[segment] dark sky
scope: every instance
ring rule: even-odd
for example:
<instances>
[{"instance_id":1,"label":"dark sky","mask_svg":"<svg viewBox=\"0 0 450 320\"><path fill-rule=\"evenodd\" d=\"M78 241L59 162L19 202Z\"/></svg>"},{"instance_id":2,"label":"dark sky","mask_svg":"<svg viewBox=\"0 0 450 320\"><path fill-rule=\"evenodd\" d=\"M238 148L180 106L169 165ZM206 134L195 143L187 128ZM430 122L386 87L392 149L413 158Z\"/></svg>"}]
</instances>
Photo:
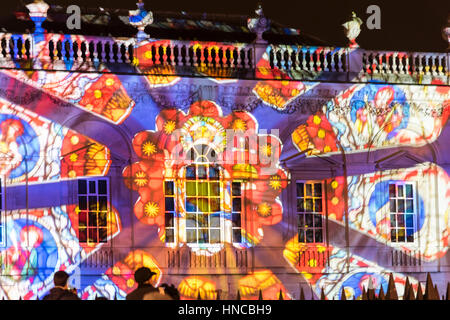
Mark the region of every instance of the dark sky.
<instances>
[{"instance_id":1,"label":"dark sky","mask_svg":"<svg viewBox=\"0 0 450 320\"><path fill-rule=\"evenodd\" d=\"M333 0L221 0L144 0L147 9L157 11L182 11L200 13L227 13L241 15L253 15L258 2L262 4L266 16L284 25L299 29L304 32L315 36L331 44L344 45L346 41L341 25L354 11L364 22L361 33L357 40L362 48L370 49L408 51L446 52L448 45L443 39L441 32L443 25L447 23L447 18L450 13L450 0L444 0ZM96 7L134 9L137 0L47 0L47 3L64 5L77 4L81 6ZM377 4L381 9L381 30L370 30L365 27L365 22L369 16L366 12L366 8L372 4ZM2 14L13 11L17 5L18 1L8 1L2 0L0 5ZM31 2L24 0L25 3Z\"/></svg>"}]
</instances>

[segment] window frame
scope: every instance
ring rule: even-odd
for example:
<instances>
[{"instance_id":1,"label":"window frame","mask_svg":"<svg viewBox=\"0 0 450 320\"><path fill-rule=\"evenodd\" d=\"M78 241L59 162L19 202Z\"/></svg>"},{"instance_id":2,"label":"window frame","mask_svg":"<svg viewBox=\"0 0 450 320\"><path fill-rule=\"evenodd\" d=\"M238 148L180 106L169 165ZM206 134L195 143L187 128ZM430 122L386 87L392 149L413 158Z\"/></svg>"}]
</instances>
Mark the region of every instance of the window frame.
<instances>
[{"instance_id":1,"label":"window frame","mask_svg":"<svg viewBox=\"0 0 450 320\"><path fill-rule=\"evenodd\" d=\"M111 186L109 177L99 176L97 177L86 177L77 179L77 197L78 219L78 240L81 245L86 245L106 243L108 242L111 230ZM97 209L92 211L89 207L90 203L89 199L94 196L97 197ZM106 193L99 193L99 181L106 181ZM100 207L99 197L106 197L106 210L101 210ZM80 196L86 196L86 209L80 209ZM86 218L85 227L80 227L80 218L82 212L86 214ZM86 181L86 193L80 193L80 181ZM99 225L99 215L106 212L104 226ZM90 225L91 213L95 213L97 221L95 226ZM90 241L90 230L95 230L97 238L97 241ZM80 232L81 229L86 229L86 240L81 241ZM95 182L95 192L90 192L90 182ZM103 239L100 236L100 229L104 229L105 234Z\"/></svg>"},{"instance_id":2,"label":"window frame","mask_svg":"<svg viewBox=\"0 0 450 320\"><path fill-rule=\"evenodd\" d=\"M0 247L5 249L6 245L6 239L7 241L6 234L6 213L5 209L6 197L5 193L6 189L6 181L5 177L1 176L0 179L0 230L1 228L0 235Z\"/></svg>"},{"instance_id":3,"label":"window frame","mask_svg":"<svg viewBox=\"0 0 450 320\"><path fill-rule=\"evenodd\" d=\"M390 223L386 225L388 229L387 232L387 242L393 247L401 247L407 245L417 245L419 240L417 232L418 220L418 216L419 206L417 194L417 184L413 181L389 180L386 191L388 196L388 202L386 206L386 218L388 218ZM404 212L399 213L404 215L405 241L392 241L391 235L392 229L391 214L399 215L398 208L398 199L405 200ZM412 231L413 241L407 241L406 226L406 214L412 214L413 218L412 219L413 224ZM413 213L407 213L406 210L406 201L411 199L413 204ZM406 185L412 185L412 198L406 197ZM396 185L396 196L393 198L391 198L390 191L390 185L392 184ZM403 192L404 196L399 198L397 195L397 186L403 186ZM394 213L391 212L391 200L396 200L396 212ZM398 229L397 222L395 229ZM398 239L398 235L396 238Z\"/></svg>"},{"instance_id":4,"label":"window frame","mask_svg":"<svg viewBox=\"0 0 450 320\"><path fill-rule=\"evenodd\" d=\"M327 216L328 215L326 207L326 185L324 180L295 179L294 188L294 196L295 202L293 203L295 215L295 221L297 234L297 238L298 242L307 245L321 245L325 246L327 242L326 236L327 234L326 226ZM309 211L298 212L298 199L313 198L313 206L314 208L315 198L320 198L315 196L314 187L315 184L321 184L321 211L316 212L313 210ZM312 228L313 232L314 241L310 242L306 242L306 231L309 226L303 227L300 224L300 218L302 214L306 226L306 214L312 214L312 220L314 225L314 216L316 215L320 216L321 220L321 227L315 227L315 224ZM299 183L304 183L304 191L306 190L306 184L312 184L312 191L311 196L305 197L306 193L304 192L303 197L300 197L297 192ZM315 242L315 238L316 230L321 230L322 238L320 242L316 241ZM305 232L304 242L300 242L300 231L302 227Z\"/></svg>"}]
</instances>

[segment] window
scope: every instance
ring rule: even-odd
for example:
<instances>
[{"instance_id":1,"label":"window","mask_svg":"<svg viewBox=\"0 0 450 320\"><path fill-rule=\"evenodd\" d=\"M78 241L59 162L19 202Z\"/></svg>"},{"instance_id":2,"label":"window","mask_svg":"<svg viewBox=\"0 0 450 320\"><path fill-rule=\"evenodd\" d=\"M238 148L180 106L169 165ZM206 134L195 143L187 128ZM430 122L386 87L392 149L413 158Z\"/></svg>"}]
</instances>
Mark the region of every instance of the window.
<instances>
[{"instance_id":1,"label":"window","mask_svg":"<svg viewBox=\"0 0 450 320\"><path fill-rule=\"evenodd\" d=\"M322 182L297 182L296 187L297 212L298 222L298 241L304 243L323 243L323 211Z\"/></svg>"},{"instance_id":2,"label":"window","mask_svg":"<svg viewBox=\"0 0 450 320\"><path fill-rule=\"evenodd\" d=\"M4 232L4 214L3 216L4 208L4 204L3 197L4 193L3 188L2 179L0 179L0 246L4 246L5 245Z\"/></svg>"},{"instance_id":3,"label":"window","mask_svg":"<svg viewBox=\"0 0 450 320\"><path fill-rule=\"evenodd\" d=\"M220 214L221 208L220 201L221 197L220 178L220 170L213 166L206 164L195 164L186 167L186 183L185 187L186 195L185 201L186 211L186 238L188 243L220 243L220 231L221 227L220 220Z\"/></svg>"},{"instance_id":4,"label":"window","mask_svg":"<svg viewBox=\"0 0 450 320\"><path fill-rule=\"evenodd\" d=\"M168 180L164 181L165 209L165 219L166 243L174 243L178 241L177 234L185 235L186 242L193 245L218 244L223 242L242 243L242 227L241 220L243 209L243 183L239 181L224 181L222 168L214 164L216 155L214 149L206 145L196 145L189 150L187 154L190 164L183 168L183 174L178 181ZM180 217L178 212L184 213L184 220L181 224L175 223ZM177 230L178 226L182 226L184 230ZM176 208L181 205L185 208Z\"/></svg>"},{"instance_id":5,"label":"window","mask_svg":"<svg viewBox=\"0 0 450 320\"><path fill-rule=\"evenodd\" d=\"M165 201L165 226L166 236L165 240L167 243L171 243L175 242L175 224L174 226L175 218L175 200L174 181L165 181L164 187Z\"/></svg>"},{"instance_id":6,"label":"window","mask_svg":"<svg viewBox=\"0 0 450 320\"><path fill-rule=\"evenodd\" d=\"M82 243L90 243L107 242L107 221L109 210L109 195L108 180L103 178L104 179L86 179L78 180L78 188L79 226L79 241Z\"/></svg>"},{"instance_id":7,"label":"window","mask_svg":"<svg viewBox=\"0 0 450 320\"><path fill-rule=\"evenodd\" d=\"M389 183L389 200L390 222L390 226L391 242L397 243L408 242L414 242L415 222L415 216L414 193L413 184L403 183Z\"/></svg>"},{"instance_id":8,"label":"window","mask_svg":"<svg viewBox=\"0 0 450 320\"><path fill-rule=\"evenodd\" d=\"M232 206L231 221L232 219L232 243L241 243L242 237L241 221L242 205L243 204L242 197L242 183L237 181L233 181L231 190Z\"/></svg>"}]
</instances>

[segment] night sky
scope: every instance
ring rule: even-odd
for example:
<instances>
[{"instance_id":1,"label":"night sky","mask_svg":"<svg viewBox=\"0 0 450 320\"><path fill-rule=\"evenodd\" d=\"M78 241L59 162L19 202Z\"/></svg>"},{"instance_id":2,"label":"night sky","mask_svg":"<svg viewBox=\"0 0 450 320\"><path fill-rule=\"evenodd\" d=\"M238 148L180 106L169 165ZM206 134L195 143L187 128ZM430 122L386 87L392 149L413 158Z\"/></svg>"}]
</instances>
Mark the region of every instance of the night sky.
<instances>
[{"instance_id":1,"label":"night sky","mask_svg":"<svg viewBox=\"0 0 450 320\"><path fill-rule=\"evenodd\" d=\"M361 47L367 49L409 51L446 52L448 45L442 37L442 28L447 22L447 18L450 13L450 0L427 0L423 1L387 0L266 0L262 1L254 0L185 0L143 0L146 4L146 9L156 11L182 11L196 13L228 13L238 15L254 15L254 11L258 3L262 3L265 15L283 25L301 30L301 31L319 38L332 45L345 45L347 42L340 24L348 20L353 10L364 22L361 33L357 40ZM137 0L47 0L47 3L65 5L76 4L81 6L92 7L135 9ZM366 12L366 8L372 4L377 4L381 9L381 30L370 30L365 27L365 22L369 16ZM1 1L1 15L11 14L17 6L19 1ZM24 0L24 3L32 2Z\"/></svg>"}]
</instances>

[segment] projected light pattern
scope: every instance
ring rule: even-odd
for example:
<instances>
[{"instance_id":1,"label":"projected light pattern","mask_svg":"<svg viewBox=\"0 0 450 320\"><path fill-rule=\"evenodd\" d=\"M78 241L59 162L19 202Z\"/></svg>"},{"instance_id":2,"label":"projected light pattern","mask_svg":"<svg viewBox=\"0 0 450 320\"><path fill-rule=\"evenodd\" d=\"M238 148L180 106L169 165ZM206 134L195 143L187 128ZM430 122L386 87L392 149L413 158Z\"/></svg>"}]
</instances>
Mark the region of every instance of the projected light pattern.
<instances>
[{"instance_id":1,"label":"projected light pattern","mask_svg":"<svg viewBox=\"0 0 450 320\"><path fill-rule=\"evenodd\" d=\"M133 64L125 66L102 62L95 65L70 59L48 59L54 53L49 44L68 40L71 44L97 40L89 36L43 34L34 45L36 71L22 60L5 62L11 68L0 71L0 144L0 173L4 187L0 226L2 230L0 299L40 299L52 286L52 273L64 269L80 281L78 292L83 299L93 299L97 296L122 299L137 286L132 275L139 266L147 266L157 273L152 279L152 284L173 283L180 291L182 299L216 299L221 292L233 299L238 291L242 299L259 299L260 291L264 299L295 298L298 283L307 283L318 297L323 289L327 299L339 298L343 288L348 299L359 298L370 277L376 288L386 287L391 265L378 259L375 253L393 250L424 263L440 263L448 257L450 191L448 168L435 163L446 163L448 154L436 152L433 163L423 146L437 151L448 141L449 88L435 79L432 86L383 84L329 83L294 80L296 70L287 70L271 64L269 47L256 64L256 80L241 80L238 68L217 68L247 49L244 44L226 44L192 41L183 45L203 54L204 61L183 61L198 78L181 76L185 70L178 64L162 64L161 59L182 59L172 51L179 42L168 40L146 40L136 44ZM87 179L109 179L107 242L82 241L78 228L85 228L78 199L77 181ZM299 243L295 180L323 182L323 214L336 233L328 235L324 226L324 243ZM294 110L292 105L322 87L337 93L316 111ZM391 169L366 165L369 154L387 158L403 150L416 157L414 162ZM334 160L343 152L353 155L361 167L347 177L321 166L332 161L335 170L343 165ZM345 199L348 193L348 222L351 232L372 245L362 249L355 245L345 249L340 238L345 232ZM399 295L403 293L406 276L401 272L393 272ZM315 162L306 179L302 172L302 161L317 159L326 162ZM408 278L417 291L419 276ZM300 152L307 157L283 161ZM307 76L313 80L320 76L321 69ZM123 68L145 75L122 74ZM208 97L202 97L201 86L207 87ZM96 228L99 221L92 219L89 227ZM422 272L415 266L409 266L411 272ZM48 67L57 68L58 72L44 71ZM319 53L325 48L316 47L314 52ZM229 132L233 134L231 141L226 140Z\"/></svg>"}]
</instances>

